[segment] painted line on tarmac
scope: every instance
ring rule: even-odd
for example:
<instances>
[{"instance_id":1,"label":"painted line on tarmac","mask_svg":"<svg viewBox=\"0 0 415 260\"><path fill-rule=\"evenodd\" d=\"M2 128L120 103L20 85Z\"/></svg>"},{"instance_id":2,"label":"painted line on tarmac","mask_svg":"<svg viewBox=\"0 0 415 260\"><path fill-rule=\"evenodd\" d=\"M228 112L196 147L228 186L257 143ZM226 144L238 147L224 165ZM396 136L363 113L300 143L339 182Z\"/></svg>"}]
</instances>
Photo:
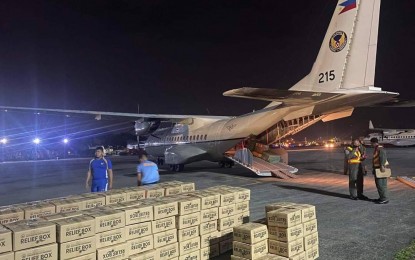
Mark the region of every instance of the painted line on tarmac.
<instances>
[{"instance_id":1,"label":"painted line on tarmac","mask_svg":"<svg viewBox=\"0 0 415 260\"><path fill-rule=\"evenodd\" d=\"M0 164L11 164L26 163L43 162L60 161L70 161L75 160L90 159L90 157L84 157L82 158L73 158L57 159L39 160L34 160L16 161L10 161L0 162Z\"/></svg>"}]
</instances>

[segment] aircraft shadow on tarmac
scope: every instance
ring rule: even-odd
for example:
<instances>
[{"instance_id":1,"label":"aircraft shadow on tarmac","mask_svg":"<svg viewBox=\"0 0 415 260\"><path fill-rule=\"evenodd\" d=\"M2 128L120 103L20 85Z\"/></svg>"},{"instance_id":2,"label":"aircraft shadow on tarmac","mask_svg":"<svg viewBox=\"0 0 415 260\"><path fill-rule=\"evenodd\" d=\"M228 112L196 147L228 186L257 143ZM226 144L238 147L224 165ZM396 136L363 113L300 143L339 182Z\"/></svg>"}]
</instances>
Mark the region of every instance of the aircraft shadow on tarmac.
<instances>
[{"instance_id":1,"label":"aircraft shadow on tarmac","mask_svg":"<svg viewBox=\"0 0 415 260\"><path fill-rule=\"evenodd\" d=\"M333 192L317 189L313 188L301 187L288 185L280 184L272 184L275 186L285 189L297 190L302 191L314 193L329 196L336 197L340 198L349 199L349 195L347 194Z\"/></svg>"}]
</instances>

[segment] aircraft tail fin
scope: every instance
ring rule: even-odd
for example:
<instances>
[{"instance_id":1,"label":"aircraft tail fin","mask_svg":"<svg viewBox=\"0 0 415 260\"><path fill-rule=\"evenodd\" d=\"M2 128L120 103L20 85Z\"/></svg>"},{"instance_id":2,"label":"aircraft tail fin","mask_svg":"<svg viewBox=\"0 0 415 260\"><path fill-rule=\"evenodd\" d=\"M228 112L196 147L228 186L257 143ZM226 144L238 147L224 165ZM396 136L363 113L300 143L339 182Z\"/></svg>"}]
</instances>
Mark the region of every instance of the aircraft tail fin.
<instances>
[{"instance_id":1,"label":"aircraft tail fin","mask_svg":"<svg viewBox=\"0 0 415 260\"><path fill-rule=\"evenodd\" d=\"M310 73L291 88L289 90L329 92L343 89L364 88L368 88L374 84L377 42L380 7L380 0L339 0L326 33L316 60Z\"/></svg>"},{"instance_id":2,"label":"aircraft tail fin","mask_svg":"<svg viewBox=\"0 0 415 260\"><path fill-rule=\"evenodd\" d=\"M372 121L370 119L369 124L369 129L373 130L374 128Z\"/></svg>"}]
</instances>

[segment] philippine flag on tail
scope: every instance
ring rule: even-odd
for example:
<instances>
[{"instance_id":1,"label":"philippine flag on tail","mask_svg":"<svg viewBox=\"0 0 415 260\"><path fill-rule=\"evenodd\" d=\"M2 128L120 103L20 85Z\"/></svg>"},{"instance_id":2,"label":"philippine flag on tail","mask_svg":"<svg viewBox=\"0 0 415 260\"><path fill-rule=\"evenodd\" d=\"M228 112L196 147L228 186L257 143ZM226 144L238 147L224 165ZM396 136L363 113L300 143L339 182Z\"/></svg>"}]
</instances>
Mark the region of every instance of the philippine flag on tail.
<instances>
[{"instance_id":1,"label":"philippine flag on tail","mask_svg":"<svg viewBox=\"0 0 415 260\"><path fill-rule=\"evenodd\" d=\"M356 0L347 0L345 1L339 5L344 7L340 13L339 14L345 13L346 12L352 9L356 8Z\"/></svg>"}]
</instances>

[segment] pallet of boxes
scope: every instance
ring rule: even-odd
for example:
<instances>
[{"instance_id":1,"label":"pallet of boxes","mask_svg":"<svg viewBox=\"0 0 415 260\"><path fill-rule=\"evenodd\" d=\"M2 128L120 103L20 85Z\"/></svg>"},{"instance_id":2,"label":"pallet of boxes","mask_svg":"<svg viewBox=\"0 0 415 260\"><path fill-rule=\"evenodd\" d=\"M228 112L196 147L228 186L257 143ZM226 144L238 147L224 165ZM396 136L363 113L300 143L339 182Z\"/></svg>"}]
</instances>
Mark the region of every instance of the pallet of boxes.
<instances>
[{"instance_id":1,"label":"pallet of boxes","mask_svg":"<svg viewBox=\"0 0 415 260\"><path fill-rule=\"evenodd\" d=\"M232 228L245 222L249 216L249 205L250 193L248 189L226 186L219 186L196 191L194 183L170 182L150 186L119 189L101 193L90 193L43 201L26 203L0 208L0 260L31 260L44 259L79 260L158 259L162 260L175 259L195 260L212 258L232 248Z\"/></svg>"},{"instance_id":2,"label":"pallet of boxes","mask_svg":"<svg viewBox=\"0 0 415 260\"><path fill-rule=\"evenodd\" d=\"M319 257L318 240L317 223L315 206L306 204L298 204L283 202L271 204L266 206L266 216L265 224L259 223L249 223L234 228L234 235L233 254L230 258L235 260L252 259L299 260L317 259Z\"/></svg>"}]
</instances>

